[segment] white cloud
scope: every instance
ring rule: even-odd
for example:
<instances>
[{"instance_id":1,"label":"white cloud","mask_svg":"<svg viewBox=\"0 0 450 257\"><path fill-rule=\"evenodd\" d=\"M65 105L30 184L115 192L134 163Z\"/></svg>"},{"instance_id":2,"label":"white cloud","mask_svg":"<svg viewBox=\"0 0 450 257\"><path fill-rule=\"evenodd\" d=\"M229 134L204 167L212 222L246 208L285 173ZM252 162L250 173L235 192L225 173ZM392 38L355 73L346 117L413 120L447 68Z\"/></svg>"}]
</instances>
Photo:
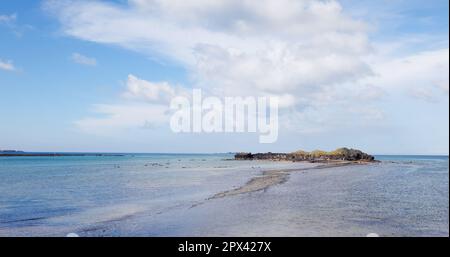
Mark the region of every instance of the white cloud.
<instances>
[{"instance_id":1,"label":"white cloud","mask_svg":"<svg viewBox=\"0 0 450 257\"><path fill-rule=\"evenodd\" d=\"M80 129L86 132L96 134L111 134L123 132L124 130L131 129L147 128L160 125L168 121L170 113L169 107L169 103L172 97L176 95L187 94L183 90L171 85L167 82L152 82L142 79L130 74L126 83L126 90L121 94L126 102L118 104L98 104L94 106L94 113L100 114L100 117L87 117L75 122Z\"/></svg>"},{"instance_id":2,"label":"white cloud","mask_svg":"<svg viewBox=\"0 0 450 257\"><path fill-rule=\"evenodd\" d=\"M437 101L435 94L430 90L426 88L412 88L412 89L408 91L408 94L416 99L428 102L433 103Z\"/></svg>"},{"instance_id":3,"label":"white cloud","mask_svg":"<svg viewBox=\"0 0 450 257\"><path fill-rule=\"evenodd\" d=\"M397 57L375 61L372 65L376 76L368 79L370 83L389 91L402 91L409 95L419 99L431 102L437 101L442 94L436 91L437 88L448 92L449 70L449 48L419 52L407 56ZM448 94L444 97L448 98Z\"/></svg>"},{"instance_id":4,"label":"white cloud","mask_svg":"<svg viewBox=\"0 0 450 257\"><path fill-rule=\"evenodd\" d=\"M382 98L387 94L385 90L382 88L381 87L370 84L368 84L366 85L361 87L359 91L357 93L357 98L364 101L373 101L378 100Z\"/></svg>"},{"instance_id":5,"label":"white cloud","mask_svg":"<svg viewBox=\"0 0 450 257\"><path fill-rule=\"evenodd\" d=\"M8 71L15 71L16 69L16 68L13 63L12 61L4 61L0 59L0 69Z\"/></svg>"},{"instance_id":6,"label":"white cloud","mask_svg":"<svg viewBox=\"0 0 450 257\"><path fill-rule=\"evenodd\" d=\"M71 56L71 59L76 63L88 66L96 66L97 64L97 60L94 58L85 56L81 54L77 53L73 53Z\"/></svg>"},{"instance_id":7,"label":"white cloud","mask_svg":"<svg viewBox=\"0 0 450 257\"><path fill-rule=\"evenodd\" d=\"M13 32L15 36L20 37L22 37L24 33L25 32L34 28L32 26L28 24L20 24L17 22L18 18L17 14L9 14L11 15L0 14L0 26L4 26L9 29Z\"/></svg>"},{"instance_id":8,"label":"white cloud","mask_svg":"<svg viewBox=\"0 0 450 257\"><path fill-rule=\"evenodd\" d=\"M443 81L436 83L436 86L442 90L442 91L448 95L449 93L449 81Z\"/></svg>"},{"instance_id":9,"label":"white cloud","mask_svg":"<svg viewBox=\"0 0 450 257\"><path fill-rule=\"evenodd\" d=\"M168 104L172 98L178 94L176 88L171 85L167 82L156 82L156 83L137 78L136 76L129 74L127 82L127 91L123 93L123 96L129 99L142 100L149 102L156 102L164 103Z\"/></svg>"},{"instance_id":10,"label":"white cloud","mask_svg":"<svg viewBox=\"0 0 450 257\"><path fill-rule=\"evenodd\" d=\"M86 133L109 136L124 132L124 131L142 128L146 128L149 124L156 125L167 122L168 118L167 113L168 107L164 105L146 104L139 104L129 103L127 104L100 104L94 106L94 112L100 115L100 117L89 117L81 119L75 122L76 126Z\"/></svg>"},{"instance_id":11,"label":"white cloud","mask_svg":"<svg viewBox=\"0 0 450 257\"><path fill-rule=\"evenodd\" d=\"M309 94L320 92L329 86L359 79L371 74L370 68L360 57L370 51L365 25L346 16L337 1L287 0L242 1L232 0L208 1L168 1L156 0L152 1L132 0L125 5L88 1L47 1L45 7L59 18L66 34L82 39L102 43L115 44L147 54L167 57L183 64L196 80L196 85L206 88L210 91L230 95L260 95L289 94L306 100Z\"/></svg>"},{"instance_id":12,"label":"white cloud","mask_svg":"<svg viewBox=\"0 0 450 257\"><path fill-rule=\"evenodd\" d=\"M0 24L5 24L9 25L15 22L17 18L17 15L16 14L12 14L10 15L0 15Z\"/></svg>"},{"instance_id":13,"label":"white cloud","mask_svg":"<svg viewBox=\"0 0 450 257\"><path fill-rule=\"evenodd\" d=\"M182 64L194 79L193 86L202 88L210 94L222 95L280 96L283 109L281 115L286 127L305 132L334 129L340 126L354 126L380 123L388 112L375 103L397 92L417 98L422 95L422 100L436 99L436 88L448 94L448 48L443 48L440 42L435 50L420 51L405 44L412 42L417 45L416 36L374 45L369 40L370 27L364 23L346 15L338 1L290 0L218 0L214 1L204 0L181 1L177 0L132 0L119 4L96 1L62 1L48 0L44 7L60 20L64 34L80 39L105 44L113 44L157 58L165 58ZM127 82L128 90L122 94L128 99L160 104L183 91L164 83L148 82L130 75ZM432 45L421 39L419 45ZM423 92L432 92L427 97Z\"/></svg>"}]
</instances>

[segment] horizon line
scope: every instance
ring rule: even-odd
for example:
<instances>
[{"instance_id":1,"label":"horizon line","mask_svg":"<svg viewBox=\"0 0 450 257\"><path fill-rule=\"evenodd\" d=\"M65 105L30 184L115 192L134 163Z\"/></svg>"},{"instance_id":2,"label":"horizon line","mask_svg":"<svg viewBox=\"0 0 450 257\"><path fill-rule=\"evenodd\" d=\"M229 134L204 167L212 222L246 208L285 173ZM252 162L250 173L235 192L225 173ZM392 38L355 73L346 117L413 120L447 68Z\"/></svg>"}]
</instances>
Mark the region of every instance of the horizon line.
<instances>
[{"instance_id":1,"label":"horizon line","mask_svg":"<svg viewBox=\"0 0 450 257\"><path fill-rule=\"evenodd\" d=\"M0 154L2 152L13 151L25 153L76 153L99 154L174 154L194 154L198 155L203 154L207 155L208 154L230 154L242 152L243 151L236 151L214 152L134 152L126 151L122 152L116 151L112 152L104 151L31 151L17 150L13 150L3 149L5 150L0 150ZM394 153L377 153L375 154L369 153L370 155L379 156L438 156L449 157L448 153L444 154L440 153L441 154L420 154L414 153L416 154ZM290 152L275 151L274 153L288 153ZM259 152L255 151L254 153L266 153L268 152ZM252 153L251 151L245 151Z\"/></svg>"}]
</instances>

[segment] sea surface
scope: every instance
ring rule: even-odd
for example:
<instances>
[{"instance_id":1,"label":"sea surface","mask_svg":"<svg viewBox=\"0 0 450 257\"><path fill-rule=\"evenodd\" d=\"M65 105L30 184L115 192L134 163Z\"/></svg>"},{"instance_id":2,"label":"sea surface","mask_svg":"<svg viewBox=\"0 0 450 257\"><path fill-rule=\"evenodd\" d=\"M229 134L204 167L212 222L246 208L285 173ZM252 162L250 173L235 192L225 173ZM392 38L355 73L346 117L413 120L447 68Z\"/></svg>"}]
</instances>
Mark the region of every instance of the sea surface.
<instances>
[{"instance_id":1,"label":"sea surface","mask_svg":"<svg viewBox=\"0 0 450 257\"><path fill-rule=\"evenodd\" d=\"M449 236L449 161L447 156L376 156L380 163L321 169L309 169L315 164L265 161L235 161L232 154L125 154L112 156L7 157L0 157L0 236L65 236L69 233L75 233L81 236L365 236L370 233L376 233L382 236ZM253 178L261 175L264 170L299 169L290 172L287 181L259 191L212 199L215 194L240 187Z\"/></svg>"}]
</instances>

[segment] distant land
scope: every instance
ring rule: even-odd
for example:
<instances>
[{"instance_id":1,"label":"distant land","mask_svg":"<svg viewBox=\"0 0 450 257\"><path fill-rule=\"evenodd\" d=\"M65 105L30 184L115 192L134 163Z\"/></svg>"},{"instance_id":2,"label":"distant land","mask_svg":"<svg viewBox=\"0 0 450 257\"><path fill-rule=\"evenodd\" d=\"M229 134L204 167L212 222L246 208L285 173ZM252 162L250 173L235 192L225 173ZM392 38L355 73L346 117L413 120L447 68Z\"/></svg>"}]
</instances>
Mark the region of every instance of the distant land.
<instances>
[{"instance_id":1,"label":"distant land","mask_svg":"<svg viewBox=\"0 0 450 257\"><path fill-rule=\"evenodd\" d=\"M13 150L0 150L0 153L23 153L23 151Z\"/></svg>"},{"instance_id":2,"label":"distant land","mask_svg":"<svg viewBox=\"0 0 450 257\"><path fill-rule=\"evenodd\" d=\"M28 152L16 150L0 150L0 157L53 157L74 156L124 156L124 154L106 153L69 153L47 152Z\"/></svg>"}]
</instances>

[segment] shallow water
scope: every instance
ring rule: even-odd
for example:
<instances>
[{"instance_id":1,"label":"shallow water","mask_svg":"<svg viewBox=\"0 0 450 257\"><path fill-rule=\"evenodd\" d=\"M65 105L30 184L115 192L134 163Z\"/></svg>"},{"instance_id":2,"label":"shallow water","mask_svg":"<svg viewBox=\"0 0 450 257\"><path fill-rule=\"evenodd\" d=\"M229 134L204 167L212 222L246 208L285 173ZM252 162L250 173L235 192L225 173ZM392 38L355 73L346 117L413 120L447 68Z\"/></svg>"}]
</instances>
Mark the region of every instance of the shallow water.
<instances>
[{"instance_id":1,"label":"shallow water","mask_svg":"<svg viewBox=\"0 0 450 257\"><path fill-rule=\"evenodd\" d=\"M281 162L243 161L228 160L233 155L184 155L137 154L122 156L18 157L0 158L0 236L63 236L71 232L84 236L204 236L208 235L227 236L364 236L369 233L377 233L383 236L449 236L449 212L448 157L394 156L377 156L382 162L378 164L351 166L327 169L290 172L288 181L261 191L208 200L212 195L241 186L264 170L310 167L312 164Z\"/></svg>"}]
</instances>

